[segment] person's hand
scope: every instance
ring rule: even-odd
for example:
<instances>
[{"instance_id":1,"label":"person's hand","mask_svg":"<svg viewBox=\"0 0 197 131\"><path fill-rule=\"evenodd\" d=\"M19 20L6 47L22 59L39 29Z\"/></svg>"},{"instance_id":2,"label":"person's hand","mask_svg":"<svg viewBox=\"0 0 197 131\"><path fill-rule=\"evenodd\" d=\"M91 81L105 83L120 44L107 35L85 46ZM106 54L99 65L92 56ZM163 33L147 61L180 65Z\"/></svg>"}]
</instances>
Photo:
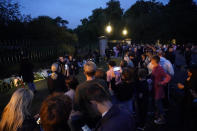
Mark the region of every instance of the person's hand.
<instances>
[{"instance_id":1,"label":"person's hand","mask_svg":"<svg viewBox=\"0 0 197 131\"><path fill-rule=\"evenodd\" d=\"M188 76L187 81L190 81L191 77L189 77Z\"/></svg>"},{"instance_id":2,"label":"person's hand","mask_svg":"<svg viewBox=\"0 0 197 131\"><path fill-rule=\"evenodd\" d=\"M79 111L72 110L70 114L69 119L72 119L73 116L81 116L83 114Z\"/></svg>"},{"instance_id":3,"label":"person's hand","mask_svg":"<svg viewBox=\"0 0 197 131\"><path fill-rule=\"evenodd\" d=\"M179 89L184 89L184 85L180 83L178 83L177 86Z\"/></svg>"}]
</instances>

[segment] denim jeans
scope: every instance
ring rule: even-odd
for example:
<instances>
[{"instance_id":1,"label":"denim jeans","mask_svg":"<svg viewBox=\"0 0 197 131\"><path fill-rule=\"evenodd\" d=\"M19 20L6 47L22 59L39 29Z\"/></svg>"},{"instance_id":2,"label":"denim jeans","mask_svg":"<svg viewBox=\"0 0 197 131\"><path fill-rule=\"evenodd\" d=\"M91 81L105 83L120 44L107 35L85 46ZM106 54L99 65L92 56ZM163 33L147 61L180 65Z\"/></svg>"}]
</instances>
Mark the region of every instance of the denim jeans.
<instances>
[{"instance_id":1,"label":"denim jeans","mask_svg":"<svg viewBox=\"0 0 197 131\"><path fill-rule=\"evenodd\" d=\"M155 100L155 104L158 111L158 115L161 116L165 115L164 114L163 106L162 99L157 99L159 100Z\"/></svg>"},{"instance_id":2,"label":"denim jeans","mask_svg":"<svg viewBox=\"0 0 197 131\"><path fill-rule=\"evenodd\" d=\"M32 90L34 92L36 89L35 85L32 81L32 83L30 82L28 83L27 84L30 90Z\"/></svg>"}]
</instances>

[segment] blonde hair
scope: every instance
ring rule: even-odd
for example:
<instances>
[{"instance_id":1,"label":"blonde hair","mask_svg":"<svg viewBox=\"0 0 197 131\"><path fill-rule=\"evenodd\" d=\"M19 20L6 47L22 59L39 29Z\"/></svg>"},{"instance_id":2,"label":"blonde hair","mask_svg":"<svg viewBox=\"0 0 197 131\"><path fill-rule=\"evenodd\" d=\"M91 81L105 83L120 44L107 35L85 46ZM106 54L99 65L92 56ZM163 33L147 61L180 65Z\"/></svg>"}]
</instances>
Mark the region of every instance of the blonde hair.
<instances>
[{"instance_id":1,"label":"blonde hair","mask_svg":"<svg viewBox=\"0 0 197 131\"><path fill-rule=\"evenodd\" d=\"M84 66L84 72L89 76L93 76L95 73L97 68L95 63L91 61L88 61Z\"/></svg>"},{"instance_id":2,"label":"blonde hair","mask_svg":"<svg viewBox=\"0 0 197 131\"><path fill-rule=\"evenodd\" d=\"M53 63L51 67L51 71L54 72L58 71L58 64L57 63Z\"/></svg>"},{"instance_id":3,"label":"blonde hair","mask_svg":"<svg viewBox=\"0 0 197 131\"><path fill-rule=\"evenodd\" d=\"M25 118L25 117L30 115L29 110L31 104L33 99L34 94L33 93L31 90L23 88L18 88L13 94L9 102L5 108L2 114L2 118L0 124L0 130L3 131L3 130L10 131L17 131L22 125Z\"/></svg>"}]
</instances>

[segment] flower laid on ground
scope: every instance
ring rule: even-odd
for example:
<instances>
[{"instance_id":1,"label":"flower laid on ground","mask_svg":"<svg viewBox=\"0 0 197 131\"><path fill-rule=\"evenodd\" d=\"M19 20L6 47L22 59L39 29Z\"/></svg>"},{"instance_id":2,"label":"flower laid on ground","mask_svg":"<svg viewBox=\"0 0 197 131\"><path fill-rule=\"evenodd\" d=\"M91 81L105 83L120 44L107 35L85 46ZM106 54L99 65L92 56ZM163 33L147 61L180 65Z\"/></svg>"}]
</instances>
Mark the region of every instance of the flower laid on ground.
<instances>
[{"instance_id":1,"label":"flower laid on ground","mask_svg":"<svg viewBox=\"0 0 197 131\"><path fill-rule=\"evenodd\" d=\"M34 78L35 78L34 82L36 82L47 78L48 76L48 71L50 70L47 69L42 70L37 72L34 72Z\"/></svg>"},{"instance_id":2,"label":"flower laid on ground","mask_svg":"<svg viewBox=\"0 0 197 131\"><path fill-rule=\"evenodd\" d=\"M5 92L9 91L11 88L22 88L20 87L24 88L25 87L25 83L23 81L22 77L18 76L11 76L11 77L3 79L4 80L0 80L0 92ZM43 69L45 70L40 70L39 72L35 72L34 75L35 80L33 81L35 82L46 79L48 76L48 71L50 70L46 69Z\"/></svg>"}]
</instances>

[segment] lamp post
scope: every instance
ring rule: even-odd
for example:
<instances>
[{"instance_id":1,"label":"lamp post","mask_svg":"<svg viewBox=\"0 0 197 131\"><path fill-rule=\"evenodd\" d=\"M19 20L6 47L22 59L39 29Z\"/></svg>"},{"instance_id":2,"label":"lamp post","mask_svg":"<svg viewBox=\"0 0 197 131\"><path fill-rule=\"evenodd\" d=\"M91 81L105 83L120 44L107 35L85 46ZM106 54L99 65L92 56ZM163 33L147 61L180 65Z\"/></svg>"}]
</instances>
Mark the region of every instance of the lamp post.
<instances>
[{"instance_id":1,"label":"lamp post","mask_svg":"<svg viewBox=\"0 0 197 131\"><path fill-rule=\"evenodd\" d=\"M105 56L105 54L106 56L105 51L108 45L108 41L107 37L108 35L109 37L108 33L109 35L112 31L112 27L109 23L105 28L105 33L104 33L106 36L102 36L98 38L100 39L99 42L100 54L101 56Z\"/></svg>"},{"instance_id":2,"label":"lamp post","mask_svg":"<svg viewBox=\"0 0 197 131\"><path fill-rule=\"evenodd\" d=\"M123 39L123 46L126 42L126 40L125 39L128 34L128 32L126 28L125 27L122 31ZM122 56L124 57L124 52L122 52Z\"/></svg>"},{"instance_id":3,"label":"lamp post","mask_svg":"<svg viewBox=\"0 0 197 131\"><path fill-rule=\"evenodd\" d=\"M123 42L125 42L125 39L128 34L128 33L127 29L123 29L122 33L124 38Z\"/></svg>"},{"instance_id":4,"label":"lamp post","mask_svg":"<svg viewBox=\"0 0 197 131\"><path fill-rule=\"evenodd\" d=\"M109 33L113 32L112 31L112 28L110 24L106 27L106 32Z\"/></svg>"},{"instance_id":5,"label":"lamp post","mask_svg":"<svg viewBox=\"0 0 197 131\"><path fill-rule=\"evenodd\" d=\"M128 32L125 28L122 32L123 36L125 36L129 33Z\"/></svg>"}]
</instances>

